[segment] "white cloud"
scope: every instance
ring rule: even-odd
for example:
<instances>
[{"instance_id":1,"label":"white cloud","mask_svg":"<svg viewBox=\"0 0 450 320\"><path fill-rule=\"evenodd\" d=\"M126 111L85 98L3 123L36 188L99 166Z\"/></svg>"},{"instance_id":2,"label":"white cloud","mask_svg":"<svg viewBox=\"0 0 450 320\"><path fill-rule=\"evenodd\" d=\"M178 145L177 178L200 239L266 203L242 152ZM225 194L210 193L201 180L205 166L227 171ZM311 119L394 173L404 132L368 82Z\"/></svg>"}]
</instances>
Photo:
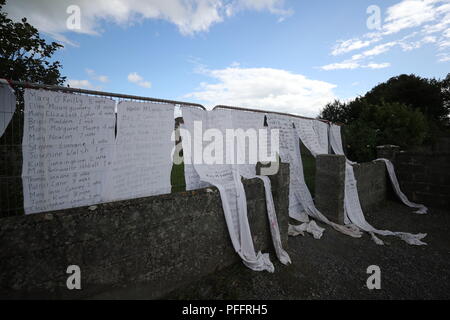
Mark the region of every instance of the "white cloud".
<instances>
[{"instance_id":1,"label":"white cloud","mask_svg":"<svg viewBox=\"0 0 450 320\"><path fill-rule=\"evenodd\" d=\"M69 79L65 82L71 87L76 88L88 89L92 89L93 87L93 85L88 81L90 80L83 80Z\"/></svg>"},{"instance_id":2,"label":"white cloud","mask_svg":"<svg viewBox=\"0 0 450 320\"><path fill-rule=\"evenodd\" d=\"M359 49L367 47L376 42L380 40L380 38L376 38L368 40L361 40L357 38L353 38L355 39L350 39L345 41L341 40L335 45L332 51L332 55L336 56L342 54L353 51Z\"/></svg>"},{"instance_id":3,"label":"white cloud","mask_svg":"<svg viewBox=\"0 0 450 320\"><path fill-rule=\"evenodd\" d=\"M250 68L228 67L229 68L214 70L204 70L204 74L216 80L216 82L210 83L205 82L200 84L200 88L196 91L186 95L187 98L194 98L204 102L210 106L221 104L269 110L285 112L309 116L316 116L321 108L327 103L334 100L336 96L333 91L336 86L327 82L308 79L305 76L280 69L264 68Z\"/></svg>"},{"instance_id":4,"label":"white cloud","mask_svg":"<svg viewBox=\"0 0 450 320\"><path fill-rule=\"evenodd\" d=\"M101 75L97 77L98 81L105 83L105 82L109 82L109 78L108 77L104 75Z\"/></svg>"},{"instance_id":5,"label":"white cloud","mask_svg":"<svg viewBox=\"0 0 450 320\"><path fill-rule=\"evenodd\" d=\"M127 78L129 82L134 83L142 87L147 88L151 88L152 85L151 82L147 81L145 81L143 77L138 74L137 72L132 72L134 73L130 73Z\"/></svg>"},{"instance_id":6,"label":"white cloud","mask_svg":"<svg viewBox=\"0 0 450 320\"><path fill-rule=\"evenodd\" d=\"M388 51L389 51L389 49L396 45L396 42L389 42L379 45L378 45L373 48L363 52L362 55L365 57L367 57L379 55Z\"/></svg>"},{"instance_id":7,"label":"white cloud","mask_svg":"<svg viewBox=\"0 0 450 320\"><path fill-rule=\"evenodd\" d=\"M293 12L292 9L284 9L284 0L239 0L234 2L233 6L237 9L245 9L261 11L268 11L271 13L281 16L282 19L294 13Z\"/></svg>"},{"instance_id":8,"label":"white cloud","mask_svg":"<svg viewBox=\"0 0 450 320\"><path fill-rule=\"evenodd\" d=\"M406 29L419 26L426 22L434 21L437 17L437 4L442 1L430 0L405 0L388 8L386 13L387 15L383 29L384 34L391 34L396 33L404 29Z\"/></svg>"},{"instance_id":9,"label":"white cloud","mask_svg":"<svg viewBox=\"0 0 450 320\"><path fill-rule=\"evenodd\" d=\"M335 56L366 48L388 37L392 38L396 35L405 30L413 31L399 39L392 39L383 44L377 45L370 49L354 54L351 58L339 63L330 64L322 67L325 70L333 70L353 65L349 62L370 66L362 60L387 52L396 46L401 47L403 51L409 51L418 49L427 44L435 44L437 49L441 49L446 46L445 38L450 31L450 5L449 0L404 0L387 8L384 14L385 18L381 30L373 32L369 32L359 37L355 37L348 40L339 40L331 50L331 54Z\"/></svg>"},{"instance_id":10,"label":"white cloud","mask_svg":"<svg viewBox=\"0 0 450 320\"><path fill-rule=\"evenodd\" d=\"M144 80L143 79L143 78L135 72L134 73L130 73L128 76L128 81L132 82L133 83L137 83Z\"/></svg>"},{"instance_id":11,"label":"white cloud","mask_svg":"<svg viewBox=\"0 0 450 320\"><path fill-rule=\"evenodd\" d=\"M131 25L147 19L161 19L174 24L183 35L189 35L199 32L208 31L211 26L222 21L240 11L247 10L267 11L280 17L285 17L293 13L291 9L284 9L284 0L144 0L60 0L56 1L50 0L31 1L27 0L14 0L7 2L5 9L12 19L18 20L25 16L29 22L40 30L49 34L60 41L76 45L62 34L69 31L86 34L97 35L101 33L100 23L106 21L125 26ZM68 30L66 23L69 15L66 11L69 5L78 5L81 10L81 28L76 30Z\"/></svg>"},{"instance_id":12,"label":"white cloud","mask_svg":"<svg viewBox=\"0 0 450 320\"><path fill-rule=\"evenodd\" d=\"M321 69L326 71L335 70L350 70L362 68L375 69L380 69L389 67L392 64L388 63L377 63L371 62L367 64L362 64L358 62L350 60L349 60L339 63L334 63L322 66Z\"/></svg>"},{"instance_id":13,"label":"white cloud","mask_svg":"<svg viewBox=\"0 0 450 320\"><path fill-rule=\"evenodd\" d=\"M389 67L392 64L388 63L370 63L365 66L366 68L375 69L380 69Z\"/></svg>"},{"instance_id":14,"label":"white cloud","mask_svg":"<svg viewBox=\"0 0 450 320\"><path fill-rule=\"evenodd\" d=\"M332 70L355 69L359 68L360 66L360 64L356 62L352 61L343 61L345 62L338 63L334 63L322 66L321 69L327 71Z\"/></svg>"},{"instance_id":15,"label":"white cloud","mask_svg":"<svg viewBox=\"0 0 450 320\"><path fill-rule=\"evenodd\" d=\"M450 54L448 53L442 53L437 55L439 59L437 60L440 62L449 62L450 60Z\"/></svg>"},{"instance_id":16,"label":"white cloud","mask_svg":"<svg viewBox=\"0 0 450 320\"><path fill-rule=\"evenodd\" d=\"M109 78L105 75L97 75L95 71L91 69L87 68L85 70L88 75L93 79L100 82L104 83L109 82Z\"/></svg>"}]
</instances>

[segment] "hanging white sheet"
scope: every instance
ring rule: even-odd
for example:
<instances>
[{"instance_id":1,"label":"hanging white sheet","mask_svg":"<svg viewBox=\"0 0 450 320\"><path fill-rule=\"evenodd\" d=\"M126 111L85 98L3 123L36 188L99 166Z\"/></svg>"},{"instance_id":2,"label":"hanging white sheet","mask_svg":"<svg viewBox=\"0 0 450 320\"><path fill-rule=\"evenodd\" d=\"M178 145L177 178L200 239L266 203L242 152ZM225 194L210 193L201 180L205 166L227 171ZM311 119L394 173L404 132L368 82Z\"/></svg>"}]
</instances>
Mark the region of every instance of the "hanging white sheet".
<instances>
[{"instance_id":1,"label":"hanging white sheet","mask_svg":"<svg viewBox=\"0 0 450 320\"><path fill-rule=\"evenodd\" d=\"M308 189L304 180L303 171L303 166L301 160L299 141L293 125L292 117L274 114L267 114L267 121L270 129L278 129L280 138L279 145L280 158L282 162L289 163L290 167L289 205L289 213L290 217L302 223L300 226L289 226L289 236L295 236L305 231L312 234L316 239L320 239L323 233L324 229L317 226L314 221L310 221L308 215L310 215L312 199Z\"/></svg>"},{"instance_id":2,"label":"hanging white sheet","mask_svg":"<svg viewBox=\"0 0 450 320\"><path fill-rule=\"evenodd\" d=\"M185 128L191 133L192 141L192 150L183 149L184 157L190 157L195 169L200 177L200 179L217 187L220 193L226 222L234 249L240 256L244 264L251 269L257 271L264 271L274 272L274 267L269 258L269 254L263 254L255 251L247 214L247 206L244 188L237 167L229 164L206 164L203 155L207 153L209 143L205 143L200 131L194 135L194 122L201 123L202 130L215 129L224 132L224 129L232 127L232 121L231 116L225 116L220 112L207 112L200 109L188 107L184 107L182 110ZM216 148L215 151L221 153L216 156L223 159L223 147L221 148Z\"/></svg>"},{"instance_id":3,"label":"hanging white sheet","mask_svg":"<svg viewBox=\"0 0 450 320\"><path fill-rule=\"evenodd\" d=\"M299 161L300 157L300 152L298 138L295 138L296 134L293 127L293 123L291 117L269 113L267 116L267 121L270 129L275 129L279 130L279 155L282 163L289 163L290 174L289 197L289 213L290 217L300 222L306 223L309 222L308 215L302 203L306 203L302 200L308 192L305 184L302 183L303 174L301 161Z\"/></svg>"},{"instance_id":4,"label":"hanging white sheet","mask_svg":"<svg viewBox=\"0 0 450 320\"><path fill-rule=\"evenodd\" d=\"M6 80L0 78L0 137L2 136L11 120L15 111L16 107L16 97L14 91Z\"/></svg>"},{"instance_id":5,"label":"hanging white sheet","mask_svg":"<svg viewBox=\"0 0 450 320\"><path fill-rule=\"evenodd\" d=\"M320 154L328 154L328 144L325 140L324 129L328 129L317 123L316 122L324 123L317 120L293 118L293 121L297 135L315 158ZM349 224L345 226L332 222L321 213L315 206L311 195L308 189L306 188L307 191L302 200L306 203L307 211L310 216L331 226L336 230L347 235L358 238L363 235L355 225ZM302 180L305 185L303 174L303 167L302 170Z\"/></svg>"},{"instance_id":6,"label":"hanging white sheet","mask_svg":"<svg viewBox=\"0 0 450 320\"><path fill-rule=\"evenodd\" d=\"M246 179L250 179L257 178L263 181L265 191L266 205L270 229L276 254L279 260L285 265L291 263L288 253L284 250L282 246L279 228L272 192L270 179L266 176L261 176L256 174L256 162L264 159L259 158L261 147L263 151L270 150L270 135L267 127L264 127L264 122L265 114L254 112L220 110L222 112L230 112L232 117L232 129L241 129L244 131L253 130L254 136L267 133L266 140L262 139L257 139L258 144L254 143L255 148L251 150L252 146L249 141L242 139L237 139L236 147L234 154L243 161L239 161L237 166L239 174ZM254 161L251 160L250 152L257 153L253 156ZM263 142L267 142L266 147L261 146ZM220 112L218 110L214 112Z\"/></svg>"},{"instance_id":7,"label":"hanging white sheet","mask_svg":"<svg viewBox=\"0 0 450 320\"><path fill-rule=\"evenodd\" d=\"M370 233L373 239L377 244L382 245L384 244L382 240L378 238L375 234L386 236L396 236L408 243L412 245L427 245L422 240L427 234L419 233L421 234L414 234L402 232L394 232L387 230L380 230L376 229L367 222L365 218L360 204L357 187L357 182L355 178L352 163L351 161L347 160L346 166L345 185L344 208L344 212L346 217L346 221L352 223L365 231ZM344 155L340 131L340 127L332 124L330 128L330 140L333 150L337 154Z\"/></svg>"},{"instance_id":8,"label":"hanging white sheet","mask_svg":"<svg viewBox=\"0 0 450 320\"><path fill-rule=\"evenodd\" d=\"M184 172L186 188L186 191L201 189L210 186L210 184L201 180L199 176L192 163L192 158L186 152L186 150L192 150L193 146L190 145L193 140L190 132L183 123L180 127L180 133L182 141L183 154L184 168Z\"/></svg>"},{"instance_id":9,"label":"hanging white sheet","mask_svg":"<svg viewBox=\"0 0 450 320\"><path fill-rule=\"evenodd\" d=\"M401 191L398 180L396 176L394 167L391 161L387 159L380 158L375 160L376 161L383 161L385 164L392 184L397 195L404 204L409 207L419 209L414 213L421 214L427 214L428 210L426 206L409 201L405 194Z\"/></svg>"},{"instance_id":10,"label":"hanging white sheet","mask_svg":"<svg viewBox=\"0 0 450 320\"><path fill-rule=\"evenodd\" d=\"M174 145L171 136L174 130L174 105L168 104L128 101L120 101L117 108L117 134L115 150L113 159L108 177L108 187L103 198L108 201L115 201L171 193L171 188L172 152Z\"/></svg>"},{"instance_id":11,"label":"hanging white sheet","mask_svg":"<svg viewBox=\"0 0 450 320\"><path fill-rule=\"evenodd\" d=\"M25 89L24 96L24 128L22 145L23 153L23 165L22 172L24 203L25 214L90 205L102 202L102 194L104 190L106 173L110 164L114 143L115 109L115 102L111 99L52 91Z\"/></svg>"},{"instance_id":12,"label":"hanging white sheet","mask_svg":"<svg viewBox=\"0 0 450 320\"><path fill-rule=\"evenodd\" d=\"M314 120L313 123L313 128L316 134L320 148L321 154L328 154L329 152L329 137L328 133L329 127L328 123L318 120Z\"/></svg>"}]
</instances>

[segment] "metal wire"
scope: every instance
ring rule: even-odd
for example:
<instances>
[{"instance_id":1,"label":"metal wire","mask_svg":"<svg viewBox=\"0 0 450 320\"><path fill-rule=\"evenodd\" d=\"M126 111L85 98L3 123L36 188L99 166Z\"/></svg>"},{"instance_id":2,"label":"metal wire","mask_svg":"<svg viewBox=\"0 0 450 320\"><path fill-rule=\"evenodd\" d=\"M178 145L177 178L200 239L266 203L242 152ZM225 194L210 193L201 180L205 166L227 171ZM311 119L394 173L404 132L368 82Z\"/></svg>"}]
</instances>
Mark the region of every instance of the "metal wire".
<instances>
[{"instance_id":1,"label":"metal wire","mask_svg":"<svg viewBox=\"0 0 450 320\"><path fill-rule=\"evenodd\" d=\"M147 97L114 93L83 89L51 85L22 82L11 80L7 80L11 85L25 88L44 89L48 90L65 92L74 93L79 93L100 96L113 97L126 100L126 99L133 100L150 101L150 102L170 104L181 105L194 106L206 110L206 108L200 104L196 103L187 102L172 100L162 99Z\"/></svg>"},{"instance_id":2,"label":"metal wire","mask_svg":"<svg viewBox=\"0 0 450 320\"><path fill-rule=\"evenodd\" d=\"M16 90L16 95L17 103L12 111L13 115L4 133L0 138L0 218L15 215L24 215L23 205L22 170L22 143L24 120L24 102L22 93L24 88L40 89L93 96L102 97L108 97L116 101L117 104L122 101L132 101L149 102L161 104L169 104L179 106L187 106L207 110L200 104L188 102L146 97L114 93L67 87L23 82L7 80L11 87ZM117 127L115 127L115 134L117 134ZM5 116L0 112L0 117Z\"/></svg>"},{"instance_id":3,"label":"metal wire","mask_svg":"<svg viewBox=\"0 0 450 320\"><path fill-rule=\"evenodd\" d=\"M235 110L252 112L263 113L276 114L278 115L289 116L302 119L313 120L317 120L328 124L333 123L329 121L324 119L318 119L307 117L292 114L273 111L269 111L256 109L247 108L232 106L222 105L218 105L213 108L213 110L220 109L228 109ZM340 125L341 127L342 124L335 123L333 124Z\"/></svg>"}]
</instances>

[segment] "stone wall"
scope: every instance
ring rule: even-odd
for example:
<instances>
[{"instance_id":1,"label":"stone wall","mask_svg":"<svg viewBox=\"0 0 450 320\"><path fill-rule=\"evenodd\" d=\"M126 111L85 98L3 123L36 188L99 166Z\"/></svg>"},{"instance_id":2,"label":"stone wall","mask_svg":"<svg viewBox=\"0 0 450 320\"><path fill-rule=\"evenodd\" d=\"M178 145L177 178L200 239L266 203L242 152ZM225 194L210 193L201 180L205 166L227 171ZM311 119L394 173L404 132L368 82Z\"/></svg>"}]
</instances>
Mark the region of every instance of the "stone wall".
<instances>
[{"instance_id":1,"label":"stone wall","mask_svg":"<svg viewBox=\"0 0 450 320\"><path fill-rule=\"evenodd\" d=\"M400 187L410 201L422 204L432 208L434 207L447 209L450 205L450 138L440 138L433 146L419 151L400 151L399 147L390 145L377 147L377 153L378 157L383 157L392 161L395 167L396 174L399 181Z\"/></svg>"},{"instance_id":2,"label":"stone wall","mask_svg":"<svg viewBox=\"0 0 450 320\"><path fill-rule=\"evenodd\" d=\"M316 161L317 165L316 172L316 187L315 202L318 209L331 220L338 223L344 223L344 203L345 181L345 167L346 163L345 156L339 155L319 155ZM361 206L364 211L371 210L384 204L390 192L390 183L387 179L387 174L384 162L368 162L353 165L355 177L357 181L358 194Z\"/></svg>"},{"instance_id":3,"label":"stone wall","mask_svg":"<svg viewBox=\"0 0 450 320\"><path fill-rule=\"evenodd\" d=\"M339 155L318 155L316 161L316 174L315 181L316 185L315 202L317 209L323 213L328 219L337 223L343 223L344 219L344 202L345 180L345 156Z\"/></svg>"},{"instance_id":4,"label":"stone wall","mask_svg":"<svg viewBox=\"0 0 450 320\"><path fill-rule=\"evenodd\" d=\"M361 206L364 211L372 210L384 204L387 198L389 189L390 181L387 177L387 172L385 164L379 161L375 162L358 163L353 166L355 177L357 181L358 194Z\"/></svg>"},{"instance_id":5,"label":"stone wall","mask_svg":"<svg viewBox=\"0 0 450 320\"><path fill-rule=\"evenodd\" d=\"M414 202L424 204L429 207L443 208L446 209L450 207L450 154L440 153L427 153L401 152L396 154L394 161L397 175L401 189L410 200Z\"/></svg>"},{"instance_id":6,"label":"stone wall","mask_svg":"<svg viewBox=\"0 0 450 320\"><path fill-rule=\"evenodd\" d=\"M13 216L0 219L0 298L91 298L95 297L118 298L157 298L181 285L240 261L238 255L234 252L225 222L219 193L215 187L201 190L101 204L94 210L84 207L26 216ZM260 179L244 181L248 202L248 213L256 250L271 250L271 260L275 260L265 204L264 189ZM278 175L271 177L275 204L280 226L283 245L287 247L289 167L282 164ZM69 265L78 265L81 269L81 290L67 290L66 285L67 276L66 270Z\"/></svg>"}]
</instances>

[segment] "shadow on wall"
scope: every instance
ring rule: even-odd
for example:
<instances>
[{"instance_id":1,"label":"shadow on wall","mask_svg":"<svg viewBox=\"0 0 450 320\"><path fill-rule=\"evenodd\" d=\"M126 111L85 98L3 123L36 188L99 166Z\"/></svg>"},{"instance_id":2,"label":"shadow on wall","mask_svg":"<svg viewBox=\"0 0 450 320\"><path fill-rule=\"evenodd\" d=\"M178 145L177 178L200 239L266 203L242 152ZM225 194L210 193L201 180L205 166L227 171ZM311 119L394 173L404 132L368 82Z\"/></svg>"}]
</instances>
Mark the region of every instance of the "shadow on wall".
<instances>
[{"instance_id":1,"label":"shadow on wall","mask_svg":"<svg viewBox=\"0 0 450 320\"><path fill-rule=\"evenodd\" d=\"M54 212L4 218L0 221L0 298L6 299L19 298L86 298L90 297L157 298L180 286L240 261L232 246L224 217L220 195L215 187L200 190L101 204L94 210L84 207L70 209ZM263 183L258 179L244 180L247 201L249 220L256 249L272 252L271 257L275 259L267 216ZM289 165L282 164L277 175L271 177L274 199L283 245L287 246L289 178ZM69 265L78 265L81 269L82 290L68 290L66 286L67 277L66 270Z\"/></svg>"}]
</instances>

